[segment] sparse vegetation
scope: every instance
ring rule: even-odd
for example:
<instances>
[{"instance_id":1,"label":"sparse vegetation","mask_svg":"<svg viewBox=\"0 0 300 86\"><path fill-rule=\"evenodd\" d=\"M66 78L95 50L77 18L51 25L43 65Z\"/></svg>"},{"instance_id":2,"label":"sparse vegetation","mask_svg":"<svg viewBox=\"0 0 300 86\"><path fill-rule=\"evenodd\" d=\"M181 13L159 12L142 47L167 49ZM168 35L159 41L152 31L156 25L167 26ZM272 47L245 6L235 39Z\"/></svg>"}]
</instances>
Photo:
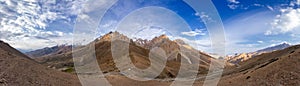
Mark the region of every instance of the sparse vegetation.
<instances>
[{"instance_id":1,"label":"sparse vegetation","mask_svg":"<svg viewBox=\"0 0 300 86\"><path fill-rule=\"evenodd\" d=\"M69 73L74 73L75 71L74 67L68 67L65 69L61 71Z\"/></svg>"}]
</instances>

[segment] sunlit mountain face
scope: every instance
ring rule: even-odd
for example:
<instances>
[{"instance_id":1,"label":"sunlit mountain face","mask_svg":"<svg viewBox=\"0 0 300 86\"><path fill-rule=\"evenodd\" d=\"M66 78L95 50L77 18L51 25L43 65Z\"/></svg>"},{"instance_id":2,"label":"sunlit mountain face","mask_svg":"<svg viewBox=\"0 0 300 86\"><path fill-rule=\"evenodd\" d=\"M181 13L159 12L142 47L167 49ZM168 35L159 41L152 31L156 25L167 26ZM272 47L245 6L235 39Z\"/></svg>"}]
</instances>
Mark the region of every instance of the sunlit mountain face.
<instances>
[{"instance_id":1,"label":"sunlit mountain face","mask_svg":"<svg viewBox=\"0 0 300 86\"><path fill-rule=\"evenodd\" d=\"M118 31L123 33L131 38L136 38L149 39L166 33L171 39L182 39L192 46L202 51L211 52L211 43L209 30L203 21L215 21L210 19L210 15L203 12L199 13L193 10L193 8L183 1L179 0L167 0L163 1L157 0L143 0L131 1L119 0L107 10L99 24L95 24L98 26L97 35L95 38L99 37L111 31ZM76 20L81 21L77 18L92 18L83 14L88 13L98 14L94 10L103 8L107 5L101 3L109 2L111 0L105 0L95 1L95 3L100 3L90 6L86 6L87 0L76 0L72 1L68 0L51 1L43 0L27 0L23 1L13 0L2 0L0 3L0 39L10 44L14 47L24 52L58 45L72 44L74 27L76 24ZM300 1L296 0L220 0L212 0L222 20L225 32L226 40L227 54L230 54L246 52L252 52L267 47L287 42L293 45L299 43L300 31L300 7L299 9ZM126 34L126 32L135 31L135 33ZM200 5L206 3L198 3Z\"/></svg>"}]
</instances>

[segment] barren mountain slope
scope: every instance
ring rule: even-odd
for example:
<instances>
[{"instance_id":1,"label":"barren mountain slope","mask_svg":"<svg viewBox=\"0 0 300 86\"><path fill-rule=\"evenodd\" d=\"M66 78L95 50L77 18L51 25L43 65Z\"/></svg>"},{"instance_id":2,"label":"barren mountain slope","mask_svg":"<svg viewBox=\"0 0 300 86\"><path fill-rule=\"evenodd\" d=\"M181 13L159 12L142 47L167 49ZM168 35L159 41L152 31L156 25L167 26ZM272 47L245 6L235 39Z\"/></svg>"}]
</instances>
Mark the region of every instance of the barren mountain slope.
<instances>
[{"instance_id":1,"label":"barren mountain slope","mask_svg":"<svg viewBox=\"0 0 300 86\"><path fill-rule=\"evenodd\" d=\"M63 54L63 53L70 52L72 50L72 46L70 45L57 45L57 46L42 48L44 49L40 49L24 53L26 54L26 55L32 58L38 58L47 56Z\"/></svg>"},{"instance_id":2,"label":"barren mountain slope","mask_svg":"<svg viewBox=\"0 0 300 86\"><path fill-rule=\"evenodd\" d=\"M258 55L265 53L267 53L275 51L284 49L291 46L291 45L287 43L284 43L280 44L273 46L258 50L254 52L244 53L239 54L232 56L230 56L226 58L227 62L229 62L235 64L239 64L239 63L247 60Z\"/></svg>"},{"instance_id":3,"label":"barren mountain slope","mask_svg":"<svg viewBox=\"0 0 300 86\"><path fill-rule=\"evenodd\" d=\"M256 86L298 86L300 83L299 78L300 80L300 66L299 68L300 62L300 45L296 45L282 50L276 51L270 53L266 53L255 57L246 61L241 63L240 67L236 68L233 67L226 70L225 75L221 80L220 86L239 86L243 85Z\"/></svg>"},{"instance_id":4,"label":"barren mountain slope","mask_svg":"<svg viewBox=\"0 0 300 86\"><path fill-rule=\"evenodd\" d=\"M155 46L160 47L166 51L167 58L165 59L173 58L175 59L173 60L167 60L166 68L164 70L158 78L172 78L176 77L178 71L181 65L181 61L187 60L185 59L180 59L183 58L182 53L176 53L180 50L174 48L179 48L179 45L176 44L176 42L172 42L168 39L164 39L167 37L160 37L162 36L158 37L156 38L163 38L161 39L155 39L153 40L160 41L164 41L162 42L155 43L150 47ZM115 67L115 64L112 57L112 53L111 46L112 48L111 41L111 37L113 33L109 34L105 36L101 39L97 41L95 41L95 45L97 60L101 68L104 73L112 72L116 72L120 71ZM129 41L129 56L136 67L144 69L150 66L150 62L149 57L150 50L144 47L136 45L133 41ZM209 64L211 57L207 55L203 55L199 52L194 50L194 51L189 53L199 53L199 57L190 55L187 54L185 58L190 59L194 61L199 61L200 66L198 66L199 68L199 73L204 74L206 74L208 70ZM117 35L121 35L121 39L129 40L130 39L123 35L122 34L116 33ZM156 57L157 62L166 58L164 57ZM195 65L191 63L189 64L185 64L182 65ZM172 49L169 49L170 45ZM190 50L184 50L187 51L192 51ZM183 68L183 69L188 70L188 69ZM174 52L176 52L175 53L171 53ZM162 63L157 63L160 64Z\"/></svg>"},{"instance_id":5,"label":"barren mountain slope","mask_svg":"<svg viewBox=\"0 0 300 86\"><path fill-rule=\"evenodd\" d=\"M15 86L50 86L48 85L57 86L78 86L82 85L79 82L79 81L75 75L59 72L59 71L48 68L45 67L37 63L13 48L11 47L7 44L1 41L0 42L0 85Z\"/></svg>"}]
</instances>

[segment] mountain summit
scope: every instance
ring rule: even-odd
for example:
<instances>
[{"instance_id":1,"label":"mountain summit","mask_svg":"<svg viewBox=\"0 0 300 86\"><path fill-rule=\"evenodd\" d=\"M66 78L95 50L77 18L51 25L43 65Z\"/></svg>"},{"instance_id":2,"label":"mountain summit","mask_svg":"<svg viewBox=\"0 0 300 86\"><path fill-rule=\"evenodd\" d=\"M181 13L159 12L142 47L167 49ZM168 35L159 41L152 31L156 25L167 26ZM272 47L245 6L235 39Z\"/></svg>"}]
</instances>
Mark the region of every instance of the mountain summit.
<instances>
[{"instance_id":1,"label":"mountain summit","mask_svg":"<svg viewBox=\"0 0 300 86\"><path fill-rule=\"evenodd\" d=\"M258 53L263 53L270 52L278 50L281 50L291 46L289 43L284 42L284 43L279 44L274 46L269 47L259 50L255 51Z\"/></svg>"}]
</instances>

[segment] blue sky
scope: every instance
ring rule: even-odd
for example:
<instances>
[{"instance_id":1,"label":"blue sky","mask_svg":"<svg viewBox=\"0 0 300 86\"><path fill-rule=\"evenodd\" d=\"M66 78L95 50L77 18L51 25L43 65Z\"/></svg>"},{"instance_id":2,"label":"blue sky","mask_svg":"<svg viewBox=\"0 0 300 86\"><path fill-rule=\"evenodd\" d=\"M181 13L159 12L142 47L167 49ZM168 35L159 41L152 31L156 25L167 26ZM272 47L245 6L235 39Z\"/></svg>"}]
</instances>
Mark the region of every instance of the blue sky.
<instances>
[{"instance_id":1,"label":"blue sky","mask_svg":"<svg viewBox=\"0 0 300 86\"><path fill-rule=\"evenodd\" d=\"M96 1L92 4L86 7L86 0L64 1L66 0L36 0L27 0L23 1L13 0L0 0L0 39L9 43L14 47L20 50L27 51L60 44L71 44L73 37L73 30L76 20L80 21L79 17L84 19L93 18L90 16L86 16L85 13L92 13L97 14L96 9L103 9L111 0L102 0ZM148 39L161 34L169 34L171 39L182 39L194 47L203 51L210 52L210 39L208 31L203 21L202 20L214 22L209 15L203 12L197 13L187 4L180 0L120 0L110 8L106 12L102 20L98 25L98 37L108 32L117 30L133 38L134 37ZM286 42L293 44L299 44L300 30L300 1L294 0L212 0L222 20L224 27L226 36L227 54L245 52L249 52L266 47ZM206 3L198 3L200 5ZM130 32L135 32L134 34Z\"/></svg>"}]
</instances>

